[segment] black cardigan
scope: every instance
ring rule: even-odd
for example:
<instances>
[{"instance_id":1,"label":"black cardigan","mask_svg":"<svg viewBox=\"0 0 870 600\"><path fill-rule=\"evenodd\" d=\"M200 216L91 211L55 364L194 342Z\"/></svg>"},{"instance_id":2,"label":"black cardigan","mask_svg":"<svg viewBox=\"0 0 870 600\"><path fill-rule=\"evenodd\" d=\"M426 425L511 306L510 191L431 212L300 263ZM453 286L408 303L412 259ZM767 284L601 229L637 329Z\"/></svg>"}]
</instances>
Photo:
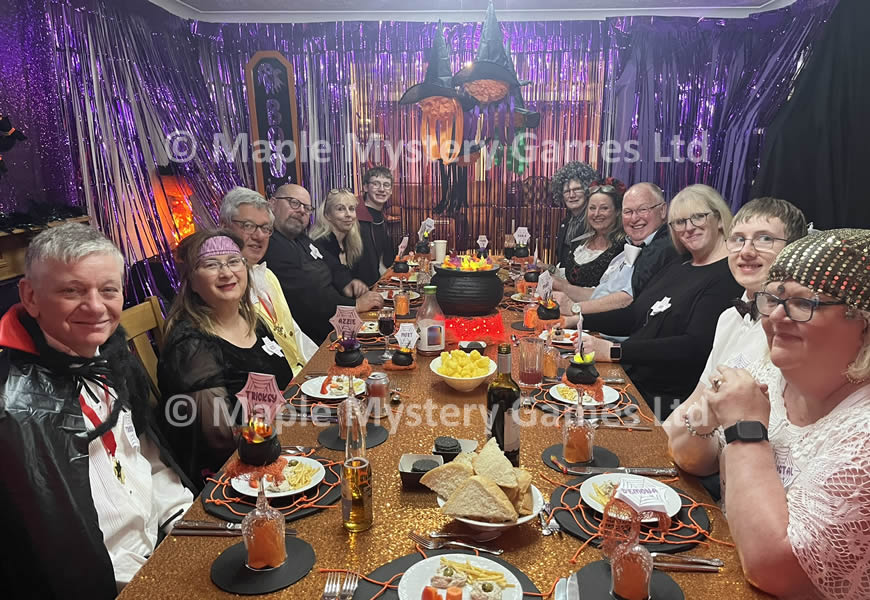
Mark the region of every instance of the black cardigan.
<instances>
[{"instance_id":1,"label":"black cardigan","mask_svg":"<svg viewBox=\"0 0 870 600\"><path fill-rule=\"evenodd\" d=\"M690 262L672 263L652 280L630 306L622 309L584 316L583 327L589 330L617 336L630 336L622 345L622 362L628 375L658 416L662 420L694 390L711 350L718 317L743 291L731 273L725 258L712 264L698 267L692 266ZM650 315L652 306L666 296L670 298L670 308L655 315Z\"/></svg>"}]
</instances>

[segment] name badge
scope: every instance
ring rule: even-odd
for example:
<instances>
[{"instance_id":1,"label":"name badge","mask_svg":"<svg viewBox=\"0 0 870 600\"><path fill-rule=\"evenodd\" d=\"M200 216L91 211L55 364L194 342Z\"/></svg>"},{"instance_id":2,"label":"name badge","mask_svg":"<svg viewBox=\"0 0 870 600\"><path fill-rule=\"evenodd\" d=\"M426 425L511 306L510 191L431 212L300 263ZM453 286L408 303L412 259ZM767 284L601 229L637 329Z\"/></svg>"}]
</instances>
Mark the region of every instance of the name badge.
<instances>
[{"instance_id":1,"label":"name badge","mask_svg":"<svg viewBox=\"0 0 870 600\"><path fill-rule=\"evenodd\" d=\"M284 356L281 346L274 340L267 337L262 337L263 345L263 351L270 355Z\"/></svg>"},{"instance_id":2,"label":"name badge","mask_svg":"<svg viewBox=\"0 0 870 600\"><path fill-rule=\"evenodd\" d=\"M135 430L135 427L132 421L131 415L127 411L123 411L120 416L123 421L123 426L124 432L128 439L131 445L136 451L140 451L140 442Z\"/></svg>"},{"instance_id":3,"label":"name badge","mask_svg":"<svg viewBox=\"0 0 870 600\"><path fill-rule=\"evenodd\" d=\"M315 245L310 243L309 245L310 249L310 253L313 259L318 260L318 259L322 259L323 257L319 250Z\"/></svg>"},{"instance_id":4,"label":"name badge","mask_svg":"<svg viewBox=\"0 0 870 600\"><path fill-rule=\"evenodd\" d=\"M801 470L795 463L791 453L788 448L778 447L774 447L776 468L783 485L786 490L791 486L801 473Z\"/></svg>"}]
</instances>

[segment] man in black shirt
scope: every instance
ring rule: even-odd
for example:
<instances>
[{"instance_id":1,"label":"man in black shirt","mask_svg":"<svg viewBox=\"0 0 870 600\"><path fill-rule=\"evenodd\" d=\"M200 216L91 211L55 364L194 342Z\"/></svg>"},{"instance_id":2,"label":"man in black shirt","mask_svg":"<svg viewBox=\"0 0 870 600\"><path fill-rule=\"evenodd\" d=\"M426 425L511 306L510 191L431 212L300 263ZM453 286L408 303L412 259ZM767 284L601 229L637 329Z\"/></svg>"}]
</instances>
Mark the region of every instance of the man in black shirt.
<instances>
[{"instance_id":1,"label":"man in black shirt","mask_svg":"<svg viewBox=\"0 0 870 600\"><path fill-rule=\"evenodd\" d=\"M274 230L267 250L261 262L265 261L280 283L289 307L302 330L318 344L322 343L332 329L329 320L334 314L338 305L356 306L359 313L379 309L383 304L383 300L379 294L370 291L364 282L352 278L346 267L329 254L322 255L306 233L313 208L309 192L297 184L288 184L278 188L270 201L275 215Z\"/></svg>"},{"instance_id":2,"label":"man in black shirt","mask_svg":"<svg viewBox=\"0 0 870 600\"><path fill-rule=\"evenodd\" d=\"M388 234L385 220L384 209L392 194L393 176L386 167L376 166L368 170L363 177L363 186L364 194L357 207L357 215L364 249L358 269L365 274L366 283L374 283L379 277L393 262L396 251Z\"/></svg>"}]
</instances>

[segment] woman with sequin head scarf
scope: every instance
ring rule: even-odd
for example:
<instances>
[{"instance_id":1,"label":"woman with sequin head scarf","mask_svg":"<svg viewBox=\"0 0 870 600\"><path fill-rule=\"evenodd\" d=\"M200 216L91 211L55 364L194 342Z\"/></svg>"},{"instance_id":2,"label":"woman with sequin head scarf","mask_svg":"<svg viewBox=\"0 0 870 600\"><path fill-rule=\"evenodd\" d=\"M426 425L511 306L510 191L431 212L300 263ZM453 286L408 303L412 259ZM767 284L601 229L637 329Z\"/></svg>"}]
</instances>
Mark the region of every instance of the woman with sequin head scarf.
<instances>
[{"instance_id":1,"label":"woman with sequin head scarf","mask_svg":"<svg viewBox=\"0 0 870 600\"><path fill-rule=\"evenodd\" d=\"M268 326L259 318L250 298L250 269L241 253L242 240L227 230L198 232L184 239L177 248L177 264L181 277L180 289L166 320L166 341L158 362L158 379L162 400L160 414L164 421L165 432L182 467L197 486L203 486L204 478L217 471L237 447L236 428L242 425L242 412L236 396L244 387L251 372L274 375L278 389L286 388L293 374L280 346Z\"/></svg>"},{"instance_id":2,"label":"woman with sequin head scarf","mask_svg":"<svg viewBox=\"0 0 870 600\"><path fill-rule=\"evenodd\" d=\"M748 580L765 591L782 598L870 599L870 259L870 230L840 229L812 234L785 247L771 267L768 282L754 295L771 354L746 370L721 367L711 379L712 387L702 396L721 442L720 465L729 524Z\"/></svg>"},{"instance_id":3,"label":"woman with sequin head scarf","mask_svg":"<svg viewBox=\"0 0 870 600\"><path fill-rule=\"evenodd\" d=\"M568 163L559 169L553 176L550 183L550 190L556 202L563 202L568 210L566 218L561 222L557 236L556 249L556 263L563 266L569 263L573 251L579 244L581 240L576 239L584 233L586 225L586 207L588 196L588 186L601 178L598 172L588 164L576 161Z\"/></svg>"}]
</instances>

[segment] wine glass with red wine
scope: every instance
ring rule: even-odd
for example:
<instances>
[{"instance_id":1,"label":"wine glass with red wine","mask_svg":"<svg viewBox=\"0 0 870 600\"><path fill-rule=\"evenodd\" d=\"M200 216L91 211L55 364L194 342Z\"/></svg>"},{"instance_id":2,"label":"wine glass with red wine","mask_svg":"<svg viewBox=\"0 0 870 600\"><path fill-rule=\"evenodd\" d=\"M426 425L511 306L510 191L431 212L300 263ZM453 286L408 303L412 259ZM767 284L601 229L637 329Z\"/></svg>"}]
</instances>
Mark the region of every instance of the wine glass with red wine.
<instances>
[{"instance_id":1,"label":"wine glass with red wine","mask_svg":"<svg viewBox=\"0 0 870 600\"><path fill-rule=\"evenodd\" d=\"M378 326L379 332L385 337L385 347L384 352L379 358L384 362L386 362L392 358L392 354L389 350L389 339L396 329L394 309L390 307L383 307L378 314Z\"/></svg>"}]
</instances>

